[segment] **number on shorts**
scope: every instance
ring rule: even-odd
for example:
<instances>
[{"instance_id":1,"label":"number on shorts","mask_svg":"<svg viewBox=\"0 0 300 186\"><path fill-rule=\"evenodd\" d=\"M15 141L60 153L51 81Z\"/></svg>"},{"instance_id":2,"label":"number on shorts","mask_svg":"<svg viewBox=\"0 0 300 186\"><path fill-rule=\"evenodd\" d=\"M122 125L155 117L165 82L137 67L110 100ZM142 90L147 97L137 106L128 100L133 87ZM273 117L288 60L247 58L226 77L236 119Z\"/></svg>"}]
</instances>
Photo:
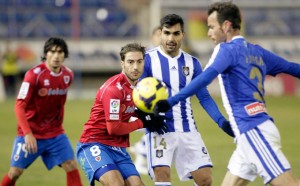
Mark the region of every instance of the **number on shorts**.
<instances>
[{"instance_id":1,"label":"number on shorts","mask_svg":"<svg viewBox=\"0 0 300 186\"><path fill-rule=\"evenodd\" d=\"M28 151L27 151L25 143L17 143L17 148L16 155L18 155L19 156L22 150L24 152L24 156L26 159L28 155Z\"/></svg>"},{"instance_id":2,"label":"number on shorts","mask_svg":"<svg viewBox=\"0 0 300 186\"><path fill-rule=\"evenodd\" d=\"M167 144L165 140L165 138L161 138L160 142L159 143L160 146L163 146L164 149L168 149L166 148ZM155 136L153 137L154 141L154 149L157 149L157 137Z\"/></svg>"},{"instance_id":3,"label":"number on shorts","mask_svg":"<svg viewBox=\"0 0 300 186\"><path fill-rule=\"evenodd\" d=\"M94 156L99 156L101 153L101 151L97 145L95 145L91 147L90 150L90 151L92 155L92 156L96 157Z\"/></svg>"}]
</instances>

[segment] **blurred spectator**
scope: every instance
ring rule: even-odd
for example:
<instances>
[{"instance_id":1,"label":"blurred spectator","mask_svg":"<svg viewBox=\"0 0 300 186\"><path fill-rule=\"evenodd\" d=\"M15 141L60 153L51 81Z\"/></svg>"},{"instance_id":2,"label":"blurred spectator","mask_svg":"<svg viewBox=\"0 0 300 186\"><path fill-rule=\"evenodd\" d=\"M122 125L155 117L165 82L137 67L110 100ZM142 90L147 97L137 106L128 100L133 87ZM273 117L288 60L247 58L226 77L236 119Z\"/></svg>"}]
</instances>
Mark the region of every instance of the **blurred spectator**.
<instances>
[{"instance_id":1,"label":"blurred spectator","mask_svg":"<svg viewBox=\"0 0 300 186\"><path fill-rule=\"evenodd\" d=\"M19 74L19 70L17 62L17 56L15 52L10 48L10 45L8 41L6 44L6 48L2 56L1 61L1 67L4 84L5 89L6 97L15 97L16 93L16 88L17 78Z\"/></svg>"},{"instance_id":2,"label":"blurred spectator","mask_svg":"<svg viewBox=\"0 0 300 186\"><path fill-rule=\"evenodd\" d=\"M146 48L150 49L158 46L161 44L161 37L160 39L161 35L161 28L162 27L159 26L155 27L152 31L151 39L151 43L149 47Z\"/></svg>"}]
</instances>

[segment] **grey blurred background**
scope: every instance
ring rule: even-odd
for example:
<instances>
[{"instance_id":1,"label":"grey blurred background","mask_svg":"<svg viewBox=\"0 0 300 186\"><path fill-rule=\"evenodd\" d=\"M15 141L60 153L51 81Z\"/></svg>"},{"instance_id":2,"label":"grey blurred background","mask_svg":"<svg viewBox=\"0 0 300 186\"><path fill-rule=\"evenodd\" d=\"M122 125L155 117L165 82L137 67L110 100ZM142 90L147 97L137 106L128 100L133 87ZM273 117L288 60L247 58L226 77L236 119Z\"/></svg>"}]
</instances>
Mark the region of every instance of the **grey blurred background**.
<instances>
[{"instance_id":1,"label":"grey blurred background","mask_svg":"<svg viewBox=\"0 0 300 186\"><path fill-rule=\"evenodd\" d=\"M107 77L120 72L119 49L128 42L138 42L146 46L150 45L151 32L159 23L160 18L169 13L177 13L185 19L185 30L186 34L183 49L199 58L203 67L207 63L214 46L207 36L206 15L207 7L214 1L210 0L0 0L0 63L1 75L6 75L3 71L3 58L8 49L15 54L16 68L12 74L16 77L15 90L5 95L4 87L5 81L0 79L0 100L15 96L26 70L39 63L44 42L48 37L57 36L64 38L69 44L70 56L64 64L75 71L75 80L70 91L70 98L82 98L93 99L96 91ZM233 0L241 9L243 17L243 35L247 37L249 41L259 44L291 61L300 62L300 0ZM267 78L266 87L267 94L274 95L290 95L295 96L300 95L299 81L288 76L281 76L274 78ZM217 81L209 87L212 94L218 95Z\"/></svg>"}]
</instances>

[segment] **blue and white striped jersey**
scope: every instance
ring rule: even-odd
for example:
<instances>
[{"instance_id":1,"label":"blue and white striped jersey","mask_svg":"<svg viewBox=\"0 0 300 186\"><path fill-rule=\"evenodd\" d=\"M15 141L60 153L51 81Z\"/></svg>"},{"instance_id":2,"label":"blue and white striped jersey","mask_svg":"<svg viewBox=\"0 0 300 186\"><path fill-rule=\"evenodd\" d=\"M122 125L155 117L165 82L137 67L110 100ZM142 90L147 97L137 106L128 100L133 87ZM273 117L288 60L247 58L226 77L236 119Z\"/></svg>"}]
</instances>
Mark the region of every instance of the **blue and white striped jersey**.
<instances>
[{"instance_id":1,"label":"blue and white striped jersey","mask_svg":"<svg viewBox=\"0 0 300 186\"><path fill-rule=\"evenodd\" d=\"M214 78L218 75L223 103L226 111L228 115L231 126L236 136L249 130L269 119L273 119L267 114L264 96L265 92L264 87L265 76L270 75L274 76L280 73L286 73L299 78L300 76L300 65L295 63L290 62L271 52L262 48L260 46L249 43L241 36L235 36L232 41L226 43L222 43L216 46L210 60L203 73L199 76L187 87L174 97L168 99L169 103L173 104L197 92L199 88L206 86Z\"/></svg>"},{"instance_id":2,"label":"blue and white striped jersey","mask_svg":"<svg viewBox=\"0 0 300 186\"><path fill-rule=\"evenodd\" d=\"M159 46L146 52L144 73L141 78L152 76L165 83L166 87L168 88L169 96L176 94L181 89L191 82L191 80L202 72L202 68L200 62L195 58L181 50L177 56L172 58L164 53ZM177 131L184 132L197 130L192 112L191 103L190 98L187 99L174 106L170 111L166 113L166 117L169 118L166 122L168 125L171 132Z\"/></svg>"},{"instance_id":3,"label":"blue and white striped jersey","mask_svg":"<svg viewBox=\"0 0 300 186\"><path fill-rule=\"evenodd\" d=\"M150 77L154 77L161 81L165 83L166 87L168 88L169 96L175 95L177 93L183 88L189 84L192 80L202 72L202 68L200 63L198 59L181 50L177 57L171 57L167 55L161 50L160 46L159 46L148 51L145 56L145 65L144 72L141 78ZM177 131L182 132L196 131L198 127L196 127L192 110L190 98L187 98L174 106L171 110L166 113L166 122L169 128L169 132ZM210 96L206 88L204 88L196 95L200 101L201 105L205 108L214 121L218 123L224 121L225 119L221 114L218 109L216 105Z\"/></svg>"}]
</instances>

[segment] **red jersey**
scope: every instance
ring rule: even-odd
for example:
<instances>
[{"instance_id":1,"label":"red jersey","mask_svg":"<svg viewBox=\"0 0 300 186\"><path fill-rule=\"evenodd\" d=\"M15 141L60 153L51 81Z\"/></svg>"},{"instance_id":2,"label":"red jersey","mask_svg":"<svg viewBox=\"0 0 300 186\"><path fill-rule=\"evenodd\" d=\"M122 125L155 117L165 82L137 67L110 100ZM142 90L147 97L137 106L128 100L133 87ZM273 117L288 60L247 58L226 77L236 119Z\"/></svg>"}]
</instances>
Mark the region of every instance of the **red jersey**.
<instances>
[{"instance_id":1,"label":"red jersey","mask_svg":"<svg viewBox=\"0 0 300 186\"><path fill-rule=\"evenodd\" d=\"M92 107L89 120L85 123L83 132L80 139L81 143L93 142L97 142L108 145L112 146L125 147L129 147L129 133L139 128L143 127L141 120L137 120L133 122L129 122L130 117L134 114L135 110L135 106L132 99L132 93L133 87L128 81L126 77L123 72L108 79L100 88L97 92L93 107Z\"/></svg>"},{"instance_id":2,"label":"red jersey","mask_svg":"<svg viewBox=\"0 0 300 186\"><path fill-rule=\"evenodd\" d=\"M66 67L62 66L61 71L57 74L49 70L44 62L29 70L26 73L19 92L16 103L16 110L18 122L18 135L23 136L29 132L32 132L37 139L46 139L54 137L65 132L62 125L64 113L64 105L66 100L68 89L73 79L73 72ZM25 109L25 115L23 114Z\"/></svg>"}]
</instances>

